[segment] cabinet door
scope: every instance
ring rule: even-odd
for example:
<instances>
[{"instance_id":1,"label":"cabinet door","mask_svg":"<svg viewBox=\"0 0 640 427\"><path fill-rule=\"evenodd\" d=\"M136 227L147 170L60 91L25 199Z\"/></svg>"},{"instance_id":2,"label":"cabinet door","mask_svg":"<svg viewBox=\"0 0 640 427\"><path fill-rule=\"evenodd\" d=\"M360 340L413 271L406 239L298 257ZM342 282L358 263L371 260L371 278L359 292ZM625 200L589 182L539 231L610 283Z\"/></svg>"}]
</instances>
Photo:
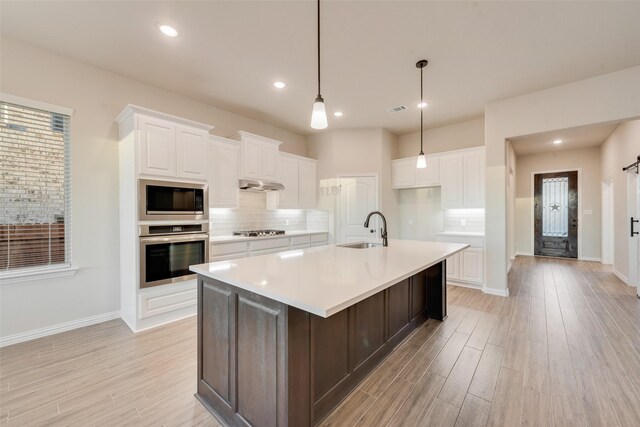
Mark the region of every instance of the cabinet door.
<instances>
[{"instance_id":1,"label":"cabinet door","mask_svg":"<svg viewBox=\"0 0 640 427\"><path fill-rule=\"evenodd\" d=\"M239 204L239 190L238 186L239 172L239 146L237 143L221 141L215 141L210 143L209 168L209 201L211 207L226 208L237 208Z\"/></svg>"},{"instance_id":2,"label":"cabinet door","mask_svg":"<svg viewBox=\"0 0 640 427\"><path fill-rule=\"evenodd\" d=\"M278 199L277 208L297 208L299 200L299 187L298 183L299 179L298 174L298 160L290 157L280 156L278 160L278 178L277 180L285 186L284 190L278 192Z\"/></svg>"},{"instance_id":3,"label":"cabinet door","mask_svg":"<svg viewBox=\"0 0 640 427\"><path fill-rule=\"evenodd\" d=\"M460 261L461 268L460 279L466 281L481 284L484 282L484 261L483 259L484 251L481 249L470 248L463 251L460 255Z\"/></svg>"},{"instance_id":4,"label":"cabinet door","mask_svg":"<svg viewBox=\"0 0 640 427\"><path fill-rule=\"evenodd\" d=\"M478 150L471 152L467 152L463 154L463 190L464 194L463 199L465 208L484 208L485 190L485 173L484 150Z\"/></svg>"},{"instance_id":5,"label":"cabinet door","mask_svg":"<svg viewBox=\"0 0 640 427\"><path fill-rule=\"evenodd\" d=\"M440 160L440 170L441 196L442 209L462 208L464 206L463 202L462 163L462 155L456 154L457 155L443 156Z\"/></svg>"},{"instance_id":6,"label":"cabinet door","mask_svg":"<svg viewBox=\"0 0 640 427\"><path fill-rule=\"evenodd\" d=\"M446 273L447 279L456 280L460 279L460 258L458 253L446 259Z\"/></svg>"},{"instance_id":7,"label":"cabinet door","mask_svg":"<svg viewBox=\"0 0 640 427\"><path fill-rule=\"evenodd\" d=\"M144 116L139 116L138 121L139 155L139 174L166 176L176 176L176 148L175 125L169 122Z\"/></svg>"},{"instance_id":8,"label":"cabinet door","mask_svg":"<svg viewBox=\"0 0 640 427\"><path fill-rule=\"evenodd\" d=\"M177 125L176 130L177 171L177 177L202 180L207 180L207 174L208 132L201 130Z\"/></svg>"},{"instance_id":9,"label":"cabinet door","mask_svg":"<svg viewBox=\"0 0 640 427\"><path fill-rule=\"evenodd\" d=\"M415 186L416 180L416 169L417 158L408 158L404 159L392 160L392 188L406 188Z\"/></svg>"},{"instance_id":10,"label":"cabinet door","mask_svg":"<svg viewBox=\"0 0 640 427\"><path fill-rule=\"evenodd\" d=\"M416 182L416 186L423 187L436 186L440 184L439 167L439 157L427 156L426 159L427 168L417 169L417 167L415 172L416 174L415 180Z\"/></svg>"},{"instance_id":11,"label":"cabinet door","mask_svg":"<svg viewBox=\"0 0 640 427\"><path fill-rule=\"evenodd\" d=\"M278 181L278 167L279 151L277 146L272 144L266 143L262 143L262 179L270 181Z\"/></svg>"},{"instance_id":12,"label":"cabinet door","mask_svg":"<svg viewBox=\"0 0 640 427\"><path fill-rule=\"evenodd\" d=\"M312 161L300 160L298 165L299 179L299 202L298 204L300 208L315 208L317 201L317 171L316 162Z\"/></svg>"},{"instance_id":13,"label":"cabinet door","mask_svg":"<svg viewBox=\"0 0 640 427\"><path fill-rule=\"evenodd\" d=\"M242 142L242 178L262 179L263 169L263 162L262 158L263 154L262 149L262 142L247 139Z\"/></svg>"}]
</instances>

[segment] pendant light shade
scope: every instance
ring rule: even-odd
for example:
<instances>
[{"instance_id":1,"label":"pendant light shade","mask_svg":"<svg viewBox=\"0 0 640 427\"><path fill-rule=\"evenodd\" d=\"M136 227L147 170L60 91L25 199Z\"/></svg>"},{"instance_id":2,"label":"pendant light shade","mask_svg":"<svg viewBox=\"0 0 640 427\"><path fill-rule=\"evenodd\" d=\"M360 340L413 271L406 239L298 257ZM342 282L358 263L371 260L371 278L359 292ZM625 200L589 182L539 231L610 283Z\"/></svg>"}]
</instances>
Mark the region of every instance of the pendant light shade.
<instances>
[{"instance_id":1,"label":"pendant light shade","mask_svg":"<svg viewBox=\"0 0 640 427\"><path fill-rule=\"evenodd\" d=\"M328 127L328 123L324 101L321 95L320 64L320 0L317 0L317 63L318 93L313 106L310 126L314 129L324 129Z\"/></svg>"},{"instance_id":2,"label":"pendant light shade","mask_svg":"<svg viewBox=\"0 0 640 427\"><path fill-rule=\"evenodd\" d=\"M315 101L313 105L312 115L310 124L313 129L324 129L328 127L328 123L327 118L325 105L322 97L318 96Z\"/></svg>"},{"instance_id":3,"label":"pendant light shade","mask_svg":"<svg viewBox=\"0 0 640 427\"><path fill-rule=\"evenodd\" d=\"M420 69L420 105L423 107L420 107L420 152L417 159L416 167L420 169L427 168L426 159L423 150L423 113L425 105L423 98L423 69L427 66L428 62L427 60L421 60L416 63L416 67Z\"/></svg>"}]
</instances>

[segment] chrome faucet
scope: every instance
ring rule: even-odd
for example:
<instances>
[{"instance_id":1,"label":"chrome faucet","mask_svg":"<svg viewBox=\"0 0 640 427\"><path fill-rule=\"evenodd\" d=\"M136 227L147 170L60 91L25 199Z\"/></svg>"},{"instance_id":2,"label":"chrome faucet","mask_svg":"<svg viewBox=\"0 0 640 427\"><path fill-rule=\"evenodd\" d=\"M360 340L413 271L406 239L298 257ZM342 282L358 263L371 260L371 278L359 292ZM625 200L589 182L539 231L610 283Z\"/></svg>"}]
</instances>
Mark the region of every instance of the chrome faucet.
<instances>
[{"instance_id":1,"label":"chrome faucet","mask_svg":"<svg viewBox=\"0 0 640 427\"><path fill-rule=\"evenodd\" d=\"M365 221L364 225L365 229L369 227L369 222L372 215L376 214L380 216L382 218L383 222L383 227L381 230L381 236L383 240L383 246L387 247L388 245L387 230L387 226L386 219L382 213L378 211L374 211L370 213L369 213Z\"/></svg>"}]
</instances>

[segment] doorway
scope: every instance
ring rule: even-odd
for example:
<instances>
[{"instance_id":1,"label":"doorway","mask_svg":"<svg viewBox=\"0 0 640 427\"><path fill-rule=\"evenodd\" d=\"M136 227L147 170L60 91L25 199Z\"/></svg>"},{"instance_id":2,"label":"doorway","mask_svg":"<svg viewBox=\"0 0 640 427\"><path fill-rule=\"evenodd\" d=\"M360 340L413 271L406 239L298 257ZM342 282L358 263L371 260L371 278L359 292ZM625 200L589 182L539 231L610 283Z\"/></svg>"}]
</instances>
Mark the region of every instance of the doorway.
<instances>
[{"instance_id":1,"label":"doorway","mask_svg":"<svg viewBox=\"0 0 640 427\"><path fill-rule=\"evenodd\" d=\"M578 258L578 171L566 171L564 172L542 173L534 175L534 254L538 256L546 256L572 258Z\"/></svg>"},{"instance_id":2,"label":"doorway","mask_svg":"<svg viewBox=\"0 0 640 427\"><path fill-rule=\"evenodd\" d=\"M614 197L613 180L612 179L602 182L602 263L609 265L613 264L614 254Z\"/></svg>"},{"instance_id":3,"label":"doorway","mask_svg":"<svg viewBox=\"0 0 640 427\"><path fill-rule=\"evenodd\" d=\"M364 227L364 223L367 216L371 211L378 210L378 180L376 175L364 175L362 176L340 176L340 191L338 213L339 211L338 219L339 239L341 243L355 242L360 241L373 242L378 240L379 236L378 217L376 216L371 220L369 229Z\"/></svg>"}]
</instances>

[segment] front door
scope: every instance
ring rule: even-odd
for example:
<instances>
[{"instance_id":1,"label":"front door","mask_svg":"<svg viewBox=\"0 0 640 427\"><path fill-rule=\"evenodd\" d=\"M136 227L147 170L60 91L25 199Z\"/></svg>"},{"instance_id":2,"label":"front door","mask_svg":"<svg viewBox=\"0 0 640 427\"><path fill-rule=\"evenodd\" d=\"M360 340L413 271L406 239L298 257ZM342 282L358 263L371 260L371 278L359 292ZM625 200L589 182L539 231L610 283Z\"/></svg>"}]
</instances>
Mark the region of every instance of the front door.
<instances>
[{"instance_id":1,"label":"front door","mask_svg":"<svg viewBox=\"0 0 640 427\"><path fill-rule=\"evenodd\" d=\"M343 243L361 241L368 241L373 242L377 241L379 236L378 229L378 218L376 215L370 222L370 227L365 229L364 225L365 219L370 212L378 209L378 198L377 181L375 176L360 176L356 177L340 177L340 184L339 213L340 242Z\"/></svg>"},{"instance_id":2,"label":"front door","mask_svg":"<svg viewBox=\"0 0 640 427\"><path fill-rule=\"evenodd\" d=\"M538 256L548 256L574 258L578 258L578 180L576 171L536 174L534 178L534 254Z\"/></svg>"}]
</instances>

